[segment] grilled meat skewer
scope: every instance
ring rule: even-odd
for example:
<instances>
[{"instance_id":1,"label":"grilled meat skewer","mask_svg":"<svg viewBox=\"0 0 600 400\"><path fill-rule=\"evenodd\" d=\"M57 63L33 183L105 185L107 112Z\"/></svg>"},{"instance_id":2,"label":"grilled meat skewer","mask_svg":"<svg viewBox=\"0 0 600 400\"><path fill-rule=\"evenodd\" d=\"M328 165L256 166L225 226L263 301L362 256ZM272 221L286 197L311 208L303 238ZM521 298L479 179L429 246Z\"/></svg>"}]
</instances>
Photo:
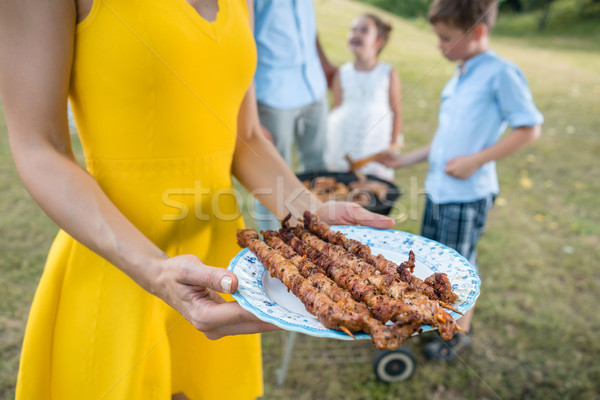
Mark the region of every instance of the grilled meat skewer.
<instances>
[{"instance_id":1,"label":"grilled meat skewer","mask_svg":"<svg viewBox=\"0 0 600 400\"><path fill-rule=\"evenodd\" d=\"M421 323L419 318L411 317L396 321L393 325L387 326L373 317L369 309L364 303L355 301L348 291L344 290L324 275L324 271L318 267L306 258L299 255L288 245L284 242L277 232L273 231L262 232L264 237L268 245L274 249L279 251L288 259L294 263L305 277L315 277L320 289L327 293L329 297L342 307L350 309L365 315L366 319L366 326L362 329L371 334L374 344L380 349L394 349L398 347L413 333L417 330ZM385 340L385 343L379 343L382 336Z\"/></svg>"},{"instance_id":2,"label":"grilled meat skewer","mask_svg":"<svg viewBox=\"0 0 600 400\"><path fill-rule=\"evenodd\" d=\"M335 263L349 267L352 271L375 286L382 295L389 295L392 299L400 300L410 307L410 313L416 313L422 317L424 322L439 329L441 337L447 340L451 339L459 328L451 315L444 311L437 301L433 301L423 294L413 290L407 290L408 285L398 279L395 275L381 274L376 268L360 259L339 246L330 244L321 240L307 231L298 226L294 228L283 228L289 230L310 248L319 251ZM314 261L311 255L306 255ZM377 309L373 306L375 314Z\"/></svg>"},{"instance_id":3,"label":"grilled meat skewer","mask_svg":"<svg viewBox=\"0 0 600 400\"><path fill-rule=\"evenodd\" d=\"M361 329L362 325L359 321L362 316L341 308L323 293L318 291L308 280L304 278L294 265L272 249L258 238L258 234L253 229L240 229L237 234L238 242L242 247L248 247L259 259L272 275L281 280L302 302L310 313L316 316L323 325L329 329L356 331Z\"/></svg>"},{"instance_id":4,"label":"grilled meat skewer","mask_svg":"<svg viewBox=\"0 0 600 400\"><path fill-rule=\"evenodd\" d=\"M239 229L237 235L239 244L243 247L248 247L259 259L272 275L280 279L303 303L308 311L317 317L326 328L343 331L353 337L351 332L362 330L370 334L373 342L378 349L394 349L398 347L420 326L420 321L417 325L412 321L405 321L401 324L387 326L372 317L367 313L362 313L341 307L314 286L312 279L303 277L297 267L272 248L258 239L258 234L251 229Z\"/></svg>"},{"instance_id":5,"label":"grilled meat skewer","mask_svg":"<svg viewBox=\"0 0 600 400\"><path fill-rule=\"evenodd\" d=\"M423 318L415 307L399 300L380 293L376 286L354 272L347 266L335 262L316 249L312 248L295 236L289 231L281 230L280 234L284 241L295 250L299 254L308 258L316 265L324 270L337 284L350 292L356 301L361 301L370 306L373 314L376 318L384 322L390 320L396 323L404 324L413 321L416 323L423 323Z\"/></svg>"},{"instance_id":6,"label":"grilled meat skewer","mask_svg":"<svg viewBox=\"0 0 600 400\"><path fill-rule=\"evenodd\" d=\"M341 306L371 316L370 310L364 303L355 301L349 292L339 286L327 276L325 272L319 268L306 258L299 255L281 239L278 232L270 230L262 233L265 241L271 248L280 252L283 256L294 264L300 271L305 278L310 278L315 286L329 297L335 302Z\"/></svg>"},{"instance_id":7,"label":"grilled meat skewer","mask_svg":"<svg viewBox=\"0 0 600 400\"><path fill-rule=\"evenodd\" d=\"M452 303L458 299L458 296L452 292L450 283L445 273L435 273L424 281L412 274L415 263L415 258L414 253L410 251L409 256L409 260L398 265L387 259L381 255L373 256L369 247L356 240L348 238L340 232L335 232L317 216L306 210L303 215L305 228L320 238L332 244L339 245L375 267L383 274L398 274L400 279L409 284L411 288L422 292L428 297L433 300L440 300L445 304ZM448 307L454 311L458 311L453 308Z\"/></svg>"}]
</instances>

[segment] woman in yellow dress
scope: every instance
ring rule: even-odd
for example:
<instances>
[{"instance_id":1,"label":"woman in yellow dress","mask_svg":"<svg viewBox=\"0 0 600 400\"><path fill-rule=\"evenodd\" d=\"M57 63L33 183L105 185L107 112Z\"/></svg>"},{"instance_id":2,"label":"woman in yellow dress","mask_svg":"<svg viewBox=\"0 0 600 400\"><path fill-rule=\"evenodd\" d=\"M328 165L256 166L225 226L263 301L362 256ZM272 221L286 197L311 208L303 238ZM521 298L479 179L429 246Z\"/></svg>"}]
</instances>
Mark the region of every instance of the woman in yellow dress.
<instances>
[{"instance_id":1,"label":"woman in yellow dress","mask_svg":"<svg viewBox=\"0 0 600 400\"><path fill-rule=\"evenodd\" d=\"M252 34L251 1L235 0L58 0L42 1L0 1L0 89L15 163L26 188L50 217L62 228L52 246L31 310L24 340L17 387L17 399L251 399L263 394L259 336L252 334L276 329L244 310L226 294L237 290L237 277L223 268L238 251L234 232L243 225L232 190L231 173L250 190L279 186L285 203L278 202L276 193L256 196L280 217L289 211L298 216L305 209L317 211L326 221L388 227L392 222L345 203L323 205L306 192L260 131L251 84L256 58ZM78 164L71 150L67 117L67 97L72 106L85 154L85 169Z\"/></svg>"}]
</instances>

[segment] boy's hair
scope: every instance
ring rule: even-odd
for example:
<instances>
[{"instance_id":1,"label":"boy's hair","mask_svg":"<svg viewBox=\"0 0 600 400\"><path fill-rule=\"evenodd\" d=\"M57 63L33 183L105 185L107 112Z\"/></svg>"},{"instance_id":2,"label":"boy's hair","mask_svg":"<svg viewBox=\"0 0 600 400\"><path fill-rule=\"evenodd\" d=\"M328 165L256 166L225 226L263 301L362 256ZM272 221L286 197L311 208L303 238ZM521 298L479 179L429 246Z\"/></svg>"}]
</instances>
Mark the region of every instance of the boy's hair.
<instances>
[{"instance_id":1,"label":"boy's hair","mask_svg":"<svg viewBox=\"0 0 600 400\"><path fill-rule=\"evenodd\" d=\"M391 24L385 22L379 17L374 14L367 13L362 16L369 18L374 22L377 29L377 37L383 39L383 43L378 51L378 55L383 49L389 40L390 33L392 29Z\"/></svg>"},{"instance_id":2,"label":"boy's hair","mask_svg":"<svg viewBox=\"0 0 600 400\"><path fill-rule=\"evenodd\" d=\"M497 17L498 4L497 0L434 0L429 8L428 17L430 23L433 24L438 22L442 22L451 26L461 29L465 32L469 31L472 27L478 23L484 23L490 32L493 28Z\"/></svg>"}]
</instances>

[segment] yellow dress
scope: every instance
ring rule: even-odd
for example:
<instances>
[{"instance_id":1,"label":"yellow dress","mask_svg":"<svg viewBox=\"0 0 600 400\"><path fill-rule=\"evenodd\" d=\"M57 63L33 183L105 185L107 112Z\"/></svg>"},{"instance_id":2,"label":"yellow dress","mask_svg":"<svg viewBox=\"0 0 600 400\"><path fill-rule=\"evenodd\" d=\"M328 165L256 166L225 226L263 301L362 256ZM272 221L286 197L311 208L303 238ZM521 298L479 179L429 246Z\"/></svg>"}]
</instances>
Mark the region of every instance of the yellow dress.
<instances>
[{"instance_id":1,"label":"yellow dress","mask_svg":"<svg viewBox=\"0 0 600 400\"><path fill-rule=\"evenodd\" d=\"M85 154L87 169L122 213L168 255L195 254L208 265L224 267L239 250L234 235L243 222L232 191L231 166L236 138L237 111L254 73L256 54L244 0L222 0L216 21L208 23L184 0L95 0L90 15L77 26L70 98ZM170 399L173 393L183 392L191 399L252 399L262 394L260 335L243 335L210 341L164 302L144 291L126 275L61 230L53 244L30 313L24 341L17 387L17 400Z\"/></svg>"}]
</instances>

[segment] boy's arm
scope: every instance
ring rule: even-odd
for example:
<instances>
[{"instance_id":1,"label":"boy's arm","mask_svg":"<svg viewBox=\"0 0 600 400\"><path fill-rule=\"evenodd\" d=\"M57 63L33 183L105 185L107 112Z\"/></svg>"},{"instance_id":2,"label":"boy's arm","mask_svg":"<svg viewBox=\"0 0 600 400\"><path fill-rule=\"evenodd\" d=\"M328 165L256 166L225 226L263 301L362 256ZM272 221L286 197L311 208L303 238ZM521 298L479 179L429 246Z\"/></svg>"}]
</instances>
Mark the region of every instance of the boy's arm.
<instances>
[{"instance_id":1,"label":"boy's arm","mask_svg":"<svg viewBox=\"0 0 600 400\"><path fill-rule=\"evenodd\" d=\"M408 153L400 154L392 151L388 151L383 153L378 157L376 161L388 167L393 168L398 168L410 166L418 163L427 160L430 150L431 144L427 145Z\"/></svg>"},{"instance_id":2,"label":"boy's arm","mask_svg":"<svg viewBox=\"0 0 600 400\"><path fill-rule=\"evenodd\" d=\"M541 130L540 125L543 121L543 117L536 108L526 81L521 71L515 65L507 65L497 73L493 83L493 88L503 117L514 130L508 135L504 137L495 144L474 154L456 157L448 162L445 169L446 173L456 178L465 179L472 175L479 168L487 162L500 159L518 151L534 141L539 137Z\"/></svg>"},{"instance_id":3,"label":"boy's arm","mask_svg":"<svg viewBox=\"0 0 600 400\"><path fill-rule=\"evenodd\" d=\"M401 96L401 82L397 72L393 69L391 69L390 74L389 97L390 109L393 114L392 134L391 143L389 144L393 145L399 141L402 143L400 136L402 135L402 119Z\"/></svg>"},{"instance_id":4,"label":"boy's arm","mask_svg":"<svg viewBox=\"0 0 600 400\"><path fill-rule=\"evenodd\" d=\"M445 169L446 173L456 178L465 179L469 177L483 165L488 162L501 159L522 149L539 138L542 129L539 124L534 126L526 126L515 128L512 133L498 141L497 143L476 153L469 155L456 157L448 162Z\"/></svg>"}]
</instances>

